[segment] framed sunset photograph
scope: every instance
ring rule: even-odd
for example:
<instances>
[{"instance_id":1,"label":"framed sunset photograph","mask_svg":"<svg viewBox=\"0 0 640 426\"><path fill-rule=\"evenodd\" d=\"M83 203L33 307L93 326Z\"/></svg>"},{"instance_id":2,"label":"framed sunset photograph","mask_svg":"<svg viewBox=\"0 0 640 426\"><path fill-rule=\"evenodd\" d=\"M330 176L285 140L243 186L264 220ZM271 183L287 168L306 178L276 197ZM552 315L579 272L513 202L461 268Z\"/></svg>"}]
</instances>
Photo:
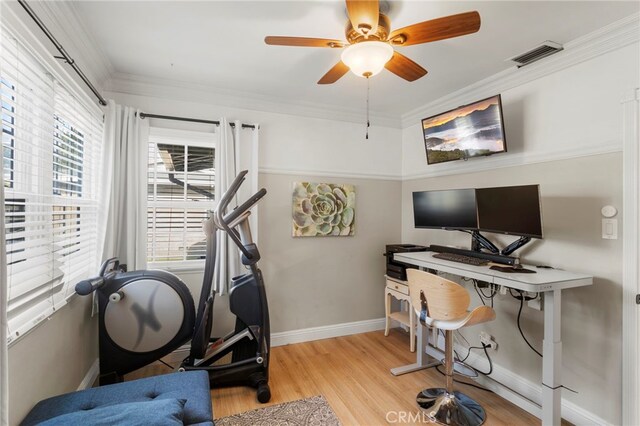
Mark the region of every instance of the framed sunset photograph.
<instances>
[{"instance_id":1,"label":"framed sunset photograph","mask_svg":"<svg viewBox=\"0 0 640 426\"><path fill-rule=\"evenodd\" d=\"M427 161L429 165L445 162L506 152L506 144L502 110L501 97L499 94L422 120L422 125Z\"/></svg>"}]
</instances>

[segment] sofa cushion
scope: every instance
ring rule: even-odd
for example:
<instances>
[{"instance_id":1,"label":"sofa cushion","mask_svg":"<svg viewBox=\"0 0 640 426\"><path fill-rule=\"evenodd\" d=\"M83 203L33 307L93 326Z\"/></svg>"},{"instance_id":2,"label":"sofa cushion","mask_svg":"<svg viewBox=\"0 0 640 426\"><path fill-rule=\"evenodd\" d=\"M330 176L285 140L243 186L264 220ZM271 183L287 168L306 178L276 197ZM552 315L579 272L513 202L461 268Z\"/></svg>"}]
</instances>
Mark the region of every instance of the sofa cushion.
<instances>
[{"instance_id":1,"label":"sofa cushion","mask_svg":"<svg viewBox=\"0 0 640 426\"><path fill-rule=\"evenodd\" d=\"M104 406L134 402L143 402L158 399L185 399L183 424L188 425L201 423L213 425L213 420L208 373L204 371L190 371L156 376L137 380L98 387L70 393L54 397L41 401L36 405L22 422L24 426L34 425L57 416L81 410L89 410Z\"/></svg>"},{"instance_id":2,"label":"sofa cushion","mask_svg":"<svg viewBox=\"0 0 640 426\"><path fill-rule=\"evenodd\" d=\"M179 426L183 425L184 407L186 400L168 399L157 399L149 401L118 404L110 405L88 410L76 411L58 416L40 423L39 426L82 426L86 425L99 426L125 425L130 426Z\"/></svg>"}]
</instances>

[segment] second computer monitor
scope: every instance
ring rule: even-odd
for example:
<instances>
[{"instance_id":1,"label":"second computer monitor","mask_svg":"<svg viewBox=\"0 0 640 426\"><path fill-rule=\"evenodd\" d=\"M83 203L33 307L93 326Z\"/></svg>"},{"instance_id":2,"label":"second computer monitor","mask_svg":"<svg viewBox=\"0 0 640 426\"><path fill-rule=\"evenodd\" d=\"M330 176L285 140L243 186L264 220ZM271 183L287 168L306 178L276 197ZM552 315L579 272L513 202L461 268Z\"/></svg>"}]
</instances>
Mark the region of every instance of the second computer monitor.
<instances>
[{"instance_id":1,"label":"second computer monitor","mask_svg":"<svg viewBox=\"0 0 640 426\"><path fill-rule=\"evenodd\" d=\"M543 238L539 189L539 185L525 185L523 186L513 186L476 189L476 197L478 216L478 230L538 238Z\"/></svg>"}]
</instances>

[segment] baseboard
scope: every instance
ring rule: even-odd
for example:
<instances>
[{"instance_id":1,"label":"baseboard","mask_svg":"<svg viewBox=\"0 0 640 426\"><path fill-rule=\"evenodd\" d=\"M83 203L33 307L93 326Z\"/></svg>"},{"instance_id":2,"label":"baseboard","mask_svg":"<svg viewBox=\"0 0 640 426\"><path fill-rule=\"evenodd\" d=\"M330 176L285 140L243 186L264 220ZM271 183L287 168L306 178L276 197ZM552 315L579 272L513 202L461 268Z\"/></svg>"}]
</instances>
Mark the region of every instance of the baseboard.
<instances>
[{"instance_id":1,"label":"baseboard","mask_svg":"<svg viewBox=\"0 0 640 426\"><path fill-rule=\"evenodd\" d=\"M381 330L385 329L385 318L375 319L330 325L310 328L293 330L275 333L271 333L271 345L272 347L318 340L349 335Z\"/></svg>"},{"instance_id":2,"label":"baseboard","mask_svg":"<svg viewBox=\"0 0 640 426\"><path fill-rule=\"evenodd\" d=\"M378 319L366 320L347 323L293 330L275 333L271 333L271 346L273 347L306 342L330 338L350 335L364 333L373 331L384 330L385 326L385 321L383 317ZM188 352L190 349L190 344L186 344L177 349L173 352Z\"/></svg>"},{"instance_id":3,"label":"baseboard","mask_svg":"<svg viewBox=\"0 0 640 426\"><path fill-rule=\"evenodd\" d=\"M98 378L99 374L99 358L96 358L95 360L85 375L83 379L77 389L78 391L87 389L92 387Z\"/></svg>"},{"instance_id":4,"label":"baseboard","mask_svg":"<svg viewBox=\"0 0 640 426\"><path fill-rule=\"evenodd\" d=\"M499 365L494 362L492 372L490 376L479 375L476 381L481 385L489 389L498 395L541 419L541 411L542 389L540 384L534 383ZM610 423L591 412L563 398L561 408L561 417L577 426L584 425L609 425ZM486 371L489 366L485 356L471 353L466 363L479 370ZM466 353L466 347L456 344L455 349L460 353ZM444 347L444 339L440 335L439 342L440 347Z\"/></svg>"}]
</instances>

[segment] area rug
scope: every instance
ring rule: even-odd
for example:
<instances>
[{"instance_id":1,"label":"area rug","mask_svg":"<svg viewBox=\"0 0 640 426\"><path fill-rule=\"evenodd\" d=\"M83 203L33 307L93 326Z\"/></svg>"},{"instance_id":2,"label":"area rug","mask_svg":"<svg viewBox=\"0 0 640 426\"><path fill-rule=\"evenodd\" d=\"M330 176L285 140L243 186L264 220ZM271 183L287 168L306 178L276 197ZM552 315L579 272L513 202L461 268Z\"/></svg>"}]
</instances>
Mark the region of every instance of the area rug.
<instances>
[{"instance_id":1,"label":"area rug","mask_svg":"<svg viewBox=\"0 0 640 426\"><path fill-rule=\"evenodd\" d=\"M337 417L323 396L315 396L313 397L289 402L249 411L215 420L216 426L312 426L339 426L341 425Z\"/></svg>"}]
</instances>

